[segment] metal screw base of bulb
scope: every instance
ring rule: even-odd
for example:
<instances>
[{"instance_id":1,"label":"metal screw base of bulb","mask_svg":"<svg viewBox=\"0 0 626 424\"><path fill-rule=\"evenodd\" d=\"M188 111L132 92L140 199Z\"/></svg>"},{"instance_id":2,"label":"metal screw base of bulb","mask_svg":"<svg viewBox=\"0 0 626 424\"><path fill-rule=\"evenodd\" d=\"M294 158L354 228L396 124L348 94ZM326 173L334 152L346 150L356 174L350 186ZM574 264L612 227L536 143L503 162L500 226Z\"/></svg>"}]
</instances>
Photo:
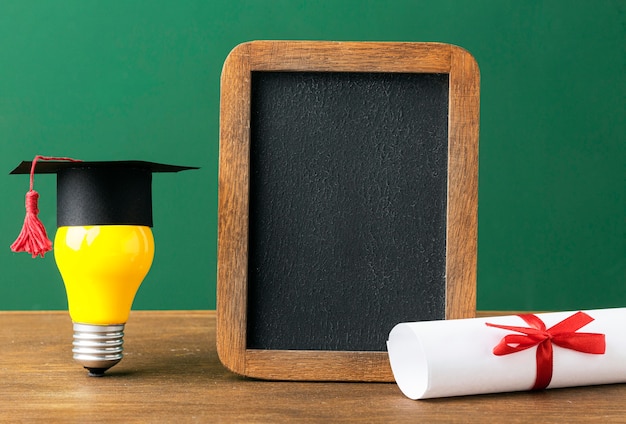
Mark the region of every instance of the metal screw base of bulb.
<instances>
[{"instance_id":1,"label":"metal screw base of bulb","mask_svg":"<svg viewBox=\"0 0 626 424\"><path fill-rule=\"evenodd\" d=\"M74 359L89 371L89 376L103 376L105 371L118 363L123 357L123 348L124 324L114 325L93 325L91 324L73 323L74 335L73 348L72 350Z\"/></svg>"}]
</instances>

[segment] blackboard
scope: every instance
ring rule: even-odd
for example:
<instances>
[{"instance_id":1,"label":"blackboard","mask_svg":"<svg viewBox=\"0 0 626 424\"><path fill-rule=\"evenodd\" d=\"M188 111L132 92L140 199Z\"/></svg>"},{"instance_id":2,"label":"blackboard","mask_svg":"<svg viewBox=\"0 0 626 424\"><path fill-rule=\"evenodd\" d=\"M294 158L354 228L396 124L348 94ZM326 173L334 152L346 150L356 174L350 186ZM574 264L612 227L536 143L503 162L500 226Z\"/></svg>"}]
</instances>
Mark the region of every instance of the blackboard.
<instances>
[{"instance_id":1,"label":"blackboard","mask_svg":"<svg viewBox=\"0 0 626 424\"><path fill-rule=\"evenodd\" d=\"M218 352L224 365L242 375L270 379L391 381L384 345L389 332L398 322L471 317L475 308L476 155L478 118L478 75L475 63L468 53L450 45L419 43L252 42L237 47L227 59L222 76L218 274Z\"/></svg>"},{"instance_id":2,"label":"blackboard","mask_svg":"<svg viewBox=\"0 0 626 424\"><path fill-rule=\"evenodd\" d=\"M448 74L323 72L253 72L251 90L250 218L249 237L247 346L251 348L383 351L388 333L399 322L445 318L445 247L446 231Z\"/></svg>"}]
</instances>

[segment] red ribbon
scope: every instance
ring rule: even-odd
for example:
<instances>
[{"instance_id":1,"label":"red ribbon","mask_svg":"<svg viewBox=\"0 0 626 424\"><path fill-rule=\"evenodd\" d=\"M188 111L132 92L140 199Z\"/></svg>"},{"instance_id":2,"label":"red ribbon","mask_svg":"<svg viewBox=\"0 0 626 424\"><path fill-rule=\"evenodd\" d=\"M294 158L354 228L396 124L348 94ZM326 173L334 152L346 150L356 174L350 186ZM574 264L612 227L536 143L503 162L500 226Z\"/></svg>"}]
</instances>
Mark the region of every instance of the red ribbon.
<instances>
[{"instance_id":1,"label":"red ribbon","mask_svg":"<svg viewBox=\"0 0 626 424\"><path fill-rule=\"evenodd\" d=\"M545 389L551 381L553 369L553 351L552 344L568 349L591 354L605 354L605 334L591 333L577 333L576 331L595 320L583 312L578 312L548 329L540 318L532 314L518 314L531 328L501 325L486 323L490 327L500 328L521 333L504 336L498 345L494 347L493 354L500 356L515 353L532 347L537 346L536 357L537 370L535 383L532 389L537 390Z\"/></svg>"}]
</instances>

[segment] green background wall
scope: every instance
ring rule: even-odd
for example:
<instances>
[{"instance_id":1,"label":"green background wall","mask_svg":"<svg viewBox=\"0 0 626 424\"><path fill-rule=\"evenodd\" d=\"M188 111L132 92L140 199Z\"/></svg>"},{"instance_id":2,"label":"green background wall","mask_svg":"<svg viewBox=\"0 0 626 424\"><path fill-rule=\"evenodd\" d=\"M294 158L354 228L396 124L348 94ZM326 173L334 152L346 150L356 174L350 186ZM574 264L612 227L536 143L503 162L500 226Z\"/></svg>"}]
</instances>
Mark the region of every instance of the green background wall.
<instances>
[{"instance_id":1,"label":"green background wall","mask_svg":"<svg viewBox=\"0 0 626 424\"><path fill-rule=\"evenodd\" d=\"M135 301L135 309L215 309L217 172L218 144L219 78L223 61L235 44L256 39L439 41L463 46L475 56L481 68L481 110L479 215L478 304L479 309L528 310L557 310L626 306L626 110L626 2L599 0L506 1L502 0L371 1L335 0L279 1L203 0L167 1L24 0L0 2L0 169L6 176L0 178L0 270L0 309L66 309L65 292L51 253L42 260L8 250L22 225L28 177L6 175L21 160L30 160L35 154L64 155L89 160L139 159L203 167L198 171L154 177L156 260ZM34 185L41 195L41 218L53 236L55 229L55 184L53 176L38 176Z\"/></svg>"}]
</instances>

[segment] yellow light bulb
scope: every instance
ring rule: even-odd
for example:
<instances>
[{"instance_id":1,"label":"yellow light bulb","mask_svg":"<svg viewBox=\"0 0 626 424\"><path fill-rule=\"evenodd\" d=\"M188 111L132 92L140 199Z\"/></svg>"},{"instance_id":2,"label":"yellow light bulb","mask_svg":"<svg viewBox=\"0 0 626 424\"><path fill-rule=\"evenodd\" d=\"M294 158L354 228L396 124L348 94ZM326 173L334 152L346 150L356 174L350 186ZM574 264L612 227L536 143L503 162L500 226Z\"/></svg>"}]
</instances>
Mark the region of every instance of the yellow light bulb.
<instances>
[{"instance_id":1,"label":"yellow light bulb","mask_svg":"<svg viewBox=\"0 0 626 424\"><path fill-rule=\"evenodd\" d=\"M146 226L124 225L98 225L94 226L71 226L59 227L55 236L54 251L55 259L66 288L70 315L74 324L74 358L90 371L90 375L102 375L106 370L120 361L122 356L123 330L138 288L149 271L154 255L154 239L150 228Z\"/></svg>"}]
</instances>

